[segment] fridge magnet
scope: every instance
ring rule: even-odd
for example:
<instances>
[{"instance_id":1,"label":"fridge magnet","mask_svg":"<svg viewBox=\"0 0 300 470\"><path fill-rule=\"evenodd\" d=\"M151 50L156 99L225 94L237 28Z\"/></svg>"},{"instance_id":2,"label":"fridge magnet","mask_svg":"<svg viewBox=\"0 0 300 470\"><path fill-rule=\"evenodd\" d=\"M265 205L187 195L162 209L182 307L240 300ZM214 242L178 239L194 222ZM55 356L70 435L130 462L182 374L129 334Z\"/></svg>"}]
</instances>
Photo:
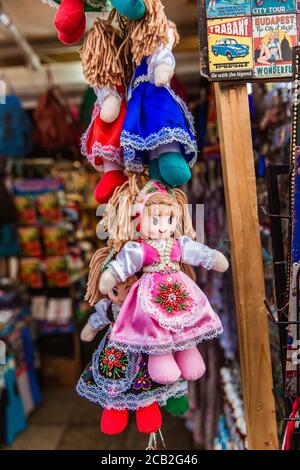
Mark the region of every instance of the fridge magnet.
<instances>
[{"instance_id":1,"label":"fridge magnet","mask_svg":"<svg viewBox=\"0 0 300 470\"><path fill-rule=\"evenodd\" d=\"M279 14L295 12L296 6L295 0L251 0L252 4L252 15L256 15Z\"/></svg>"},{"instance_id":2,"label":"fridge magnet","mask_svg":"<svg viewBox=\"0 0 300 470\"><path fill-rule=\"evenodd\" d=\"M297 27L296 14L285 14L283 15L257 16L252 18L253 24L253 37L254 59L254 73L256 78L264 79L274 77L292 77L292 48L297 44Z\"/></svg>"},{"instance_id":3,"label":"fridge magnet","mask_svg":"<svg viewBox=\"0 0 300 470\"><path fill-rule=\"evenodd\" d=\"M208 40L209 74L211 79L215 80L230 79L247 79L252 77L253 71L252 27L250 17L239 17L235 18L217 19L208 20L207 24Z\"/></svg>"},{"instance_id":4,"label":"fridge magnet","mask_svg":"<svg viewBox=\"0 0 300 470\"><path fill-rule=\"evenodd\" d=\"M206 6L207 18L230 17L234 17L250 15L251 7L251 0L206 0Z\"/></svg>"}]
</instances>

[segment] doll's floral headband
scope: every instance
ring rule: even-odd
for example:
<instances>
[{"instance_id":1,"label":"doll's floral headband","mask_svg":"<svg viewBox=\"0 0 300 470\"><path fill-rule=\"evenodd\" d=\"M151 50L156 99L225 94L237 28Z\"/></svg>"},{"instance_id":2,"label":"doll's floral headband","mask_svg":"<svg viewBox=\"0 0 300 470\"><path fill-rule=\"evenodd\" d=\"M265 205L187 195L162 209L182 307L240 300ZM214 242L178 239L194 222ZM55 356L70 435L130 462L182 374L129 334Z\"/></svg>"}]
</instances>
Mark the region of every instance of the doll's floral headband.
<instances>
[{"instance_id":1,"label":"doll's floral headband","mask_svg":"<svg viewBox=\"0 0 300 470\"><path fill-rule=\"evenodd\" d=\"M133 214L135 218L141 216L148 201L154 194L161 194L171 196L176 200L176 197L172 189L163 182L162 181L150 180L139 193L136 198L133 207Z\"/></svg>"}]
</instances>

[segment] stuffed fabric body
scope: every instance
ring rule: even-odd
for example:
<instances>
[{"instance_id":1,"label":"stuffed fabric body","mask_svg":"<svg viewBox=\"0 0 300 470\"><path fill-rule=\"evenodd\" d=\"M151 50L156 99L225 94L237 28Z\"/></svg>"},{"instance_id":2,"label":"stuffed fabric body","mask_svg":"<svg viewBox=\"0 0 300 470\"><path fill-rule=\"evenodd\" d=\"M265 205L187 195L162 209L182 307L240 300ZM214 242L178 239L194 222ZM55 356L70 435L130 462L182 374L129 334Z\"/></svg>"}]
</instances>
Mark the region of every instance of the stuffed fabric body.
<instances>
[{"instance_id":1,"label":"stuffed fabric body","mask_svg":"<svg viewBox=\"0 0 300 470\"><path fill-rule=\"evenodd\" d=\"M133 273L143 269L144 273L140 279L133 285L123 305L110 337L109 344L127 352L144 353L160 355L172 352L191 349L204 340L214 338L223 332L222 324L217 314L213 311L207 298L198 286L186 275L181 271L179 265L179 261L196 266L202 265L205 269L211 269L215 258L215 251L186 237L182 237L178 240L135 242L128 242L110 266L116 277L123 281Z\"/></svg>"},{"instance_id":2,"label":"stuffed fabric body","mask_svg":"<svg viewBox=\"0 0 300 470\"><path fill-rule=\"evenodd\" d=\"M157 402L159 406L164 406L170 397L181 397L187 393L187 384L184 380L179 380L173 384L167 385L163 385L156 383L150 378L147 366L148 362L147 356L138 354L126 353L115 347L110 347L108 343L114 327L114 322L118 315L119 311L117 306L109 301L105 299L96 304L96 313L92 315L89 321L94 328L98 329L108 324L113 319L108 331L100 343L93 356L92 362L86 367L79 380L77 386L77 390L78 394L94 403L95 403L106 409L127 410L135 411L135 410L149 406L153 403Z\"/></svg>"}]
</instances>

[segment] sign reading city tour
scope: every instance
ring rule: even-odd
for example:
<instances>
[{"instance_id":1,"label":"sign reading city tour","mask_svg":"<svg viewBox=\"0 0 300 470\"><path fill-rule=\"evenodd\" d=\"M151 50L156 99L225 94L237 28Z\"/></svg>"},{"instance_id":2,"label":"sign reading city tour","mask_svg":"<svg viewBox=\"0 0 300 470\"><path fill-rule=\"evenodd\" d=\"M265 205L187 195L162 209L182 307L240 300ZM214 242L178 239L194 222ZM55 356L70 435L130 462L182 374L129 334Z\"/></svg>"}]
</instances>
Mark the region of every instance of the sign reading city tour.
<instances>
[{"instance_id":1,"label":"sign reading city tour","mask_svg":"<svg viewBox=\"0 0 300 470\"><path fill-rule=\"evenodd\" d=\"M295 0L199 0L199 22L201 69L201 74L212 81L235 80L243 80L247 81L259 79L287 79L292 78L292 49L299 44L300 28L300 3Z\"/></svg>"}]
</instances>

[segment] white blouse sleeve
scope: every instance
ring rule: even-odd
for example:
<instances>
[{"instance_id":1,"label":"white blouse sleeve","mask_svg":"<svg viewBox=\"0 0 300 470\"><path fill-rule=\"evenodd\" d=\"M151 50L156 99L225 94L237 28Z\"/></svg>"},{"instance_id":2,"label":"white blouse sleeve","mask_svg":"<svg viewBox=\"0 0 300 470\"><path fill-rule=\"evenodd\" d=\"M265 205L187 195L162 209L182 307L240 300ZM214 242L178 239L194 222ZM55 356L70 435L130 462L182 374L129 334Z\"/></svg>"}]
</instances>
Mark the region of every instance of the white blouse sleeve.
<instances>
[{"instance_id":1,"label":"white blouse sleeve","mask_svg":"<svg viewBox=\"0 0 300 470\"><path fill-rule=\"evenodd\" d=\"M154 83L154 73L156 66L164 64L169 65L174 71L176 65L175 58L171 50L167 47L160 46L148 59L148 78L151 83Z\"/></svg>"},{"instance_id":2,"label":"white blouse sleeve","mask_svg":"<svg viewBox=\"0 0 300 470\"><path fill-rule=\"evenodd\" d=\"M181 251L181 262L194 266L201 266L207 270L211 270L213 267L215 262L217 251L212 249L205 245L192 240L188 236L183 236L178 240L180 245Z\"/></svg>"},{"instance_id":3,"label":"white blouse sleeve","mask_svg":"<svg viewBox=\"0 0 300 470\"><path fill-rule=\"evenodd\" d=\"M121 101L122 99L119 93L115 90L109 87L103 87L101 88L97 87L93 87L94 91L97 97L97 101L100 107L102 107L103 104L105 99L109 96L113 96L117 97Z\"/></svg>"},{"instance_id":4,"label":"white blouse sleeve","mask_svg":"<svg viewBox=\"0 0 300 470\"><path fill-rule=\"evenodd\" d=\"M119 282L123 282L131 276L140 271L143 265L143 251L142 244L137 242L128 242L123 248L117 256L116 259L109 264L109 269L112 269L114 274Z\"/></svg>"},{"instance_id":5,"label":"white blouse sleeve","mask_svg":"<svg viewBox=\"0 0 300 470\"><path fill-rule=\"evenodd\" d=\"M107 316L107 311L109 306L111 302L109 299L101 299L95 306L96 311L89 317L89 322L93 329L98 330L102 329L103 328L110 323L110 321Z\"/></svg>"}]
</instances>

